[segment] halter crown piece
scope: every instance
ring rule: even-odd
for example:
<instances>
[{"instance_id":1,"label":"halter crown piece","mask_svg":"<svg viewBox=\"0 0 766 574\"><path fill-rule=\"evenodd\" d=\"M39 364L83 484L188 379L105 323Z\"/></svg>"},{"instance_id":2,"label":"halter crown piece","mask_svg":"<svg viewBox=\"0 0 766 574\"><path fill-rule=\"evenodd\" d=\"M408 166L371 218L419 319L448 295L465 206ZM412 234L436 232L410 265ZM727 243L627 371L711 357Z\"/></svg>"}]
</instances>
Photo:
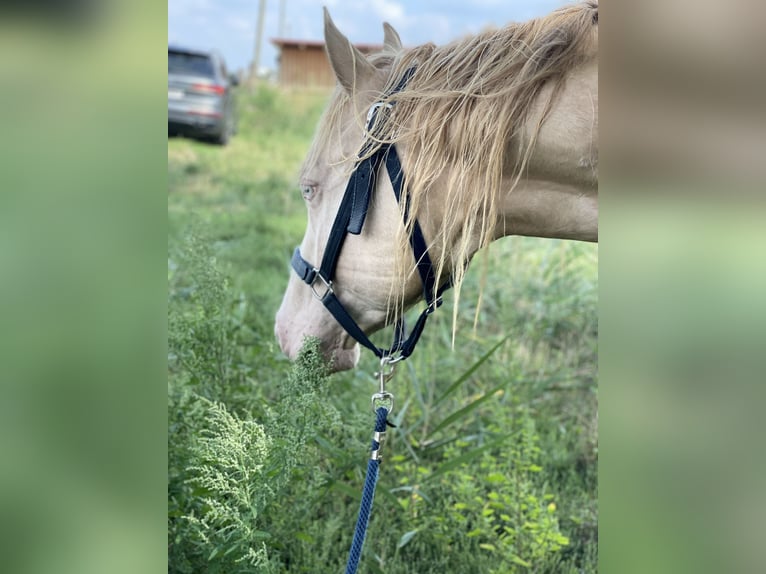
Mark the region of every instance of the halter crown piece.
<instances>
[{"instance_id":1,"label":"halter crown piece","mask_svg":"<svg viewBox=\"0 0 766 574\"><path fill-rule=\"evenodd\" d=\"M423 296L428 306L422 311L409 335L405 336L404 320L400 318L395 324L393 345L386 349L375 346L345 308L335 294L332 281L343 244L348 233L359 235L362 231L380 167L385 164L397 202L401 202L403 195L403 171L395 146L387 143L379 144L376 150L370 153L376 142L372 134L378 114L386 112L393 107L390 103L379 101L372 105L367 115L366 138L357 157L358 161L350 177L330 232L320 266L315 267L303 258L298 247L294 251L291 262L292 267L301 279L310 286L314 295L326 308L343 328L358 342L373 352L379 359L389 364L405 359L412 353L422 333L429 315L442 304L441 294L452 285L450 281L435 291L435 273L421 228L416 219L413 223L409 240L423 286ZM388 95L401 91L415 72L415 68L410 68L395 87ZM405 194L404 216L405 224L409 219L409 199Z\"/></svg>"}]
</instances>

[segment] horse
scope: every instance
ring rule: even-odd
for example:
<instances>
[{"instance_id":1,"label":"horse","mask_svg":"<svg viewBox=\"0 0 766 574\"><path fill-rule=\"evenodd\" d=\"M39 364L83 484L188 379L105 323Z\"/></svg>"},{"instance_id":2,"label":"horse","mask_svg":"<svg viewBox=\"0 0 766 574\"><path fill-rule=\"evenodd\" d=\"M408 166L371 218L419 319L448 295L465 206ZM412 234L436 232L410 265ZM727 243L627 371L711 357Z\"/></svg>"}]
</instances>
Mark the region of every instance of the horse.
<instances>
[{"instance_id":1,"label":"horse","mask_svg":"<svg viewBox=\"0 0 766 574\"><path fill-rule=\"evenodd\" d=\"M590 1L558 9L546 16L489 30L438 47L432 43L405 49L395 28L384 22L383 50L365 57L338 29L324 9L325 47L337 84L318 125L315 137L300 171L299 187L308 210L308 224L298 253L308 261L319 262L348 181L359 161L384 145L395 148L400 159L404 201L394 197L393 179L382 172L375 177L363 230L342 242L330 288L365 336L391 324L420 299L425 297L410 243L414 222L419 222L433 267L432 300L445 285L455 285L455 317L462 279L475 252L508 234L598 242L598 1ZM354 368L360 356L358 341L335 319L296 274L292 273L276 316L275 333L284 354L294 359L306 337L316 337L333 372Z\"/></svg>"}]
</instances>

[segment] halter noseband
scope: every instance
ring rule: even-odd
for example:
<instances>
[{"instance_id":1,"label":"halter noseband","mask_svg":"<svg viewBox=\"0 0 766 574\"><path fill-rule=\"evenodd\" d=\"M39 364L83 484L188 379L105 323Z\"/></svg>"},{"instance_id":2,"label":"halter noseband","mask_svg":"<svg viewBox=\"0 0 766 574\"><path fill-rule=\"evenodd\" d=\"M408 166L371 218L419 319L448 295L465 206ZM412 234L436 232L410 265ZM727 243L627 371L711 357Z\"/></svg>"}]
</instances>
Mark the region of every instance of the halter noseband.
<instances>
[{"instance_id":1,"label":"halter noseband","mask_svg":"<svg viewBox=\"0 0 766 574\"><path fill-rule=\"evenodd\" d=\"M428 306L422 311L409 335L405 337L404 318L398 319L395 325L394 342L388 350L374 345L335 295L332 281L343 244L348 233L359 236L363 227L381 164L385 164L397 202L401 203L403 195L403 170L394 144L382 143L374 152L370 153L371 148L376 145L372 132L378 113L383 109L389 110L393 105L379 100L371 106L367 116L366 131L368 135L358 155L359 159L351 175L330 232L320 267L313 266L302 257L298 246L293 253L291 265L303 282L310 286L314 295L325 307L342 327L358 342L369 349L380 359L388 358L389 363L405 359L411 354L421 335L428 317L442 304L442 293L451 286L451 281L435 290L435 271L428 253L426 242L417 219L413 223L409 240L423 287L423 296ZM416 70L410 67L397 85L388 95L401 91ZM405 224L409 221L409 198L405 195L403 212Z\"/></svg>"}]
</instances>

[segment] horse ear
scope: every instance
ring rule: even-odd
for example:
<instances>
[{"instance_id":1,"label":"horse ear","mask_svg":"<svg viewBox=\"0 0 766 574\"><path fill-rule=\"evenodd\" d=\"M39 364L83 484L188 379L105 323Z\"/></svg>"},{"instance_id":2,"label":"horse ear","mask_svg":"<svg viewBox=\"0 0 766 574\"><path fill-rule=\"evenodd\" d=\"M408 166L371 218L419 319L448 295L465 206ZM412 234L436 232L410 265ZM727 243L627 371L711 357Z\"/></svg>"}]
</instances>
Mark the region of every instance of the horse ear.
<instances>
[{"instance_id":1,"label":"horse ear","mask_svg":"<svg viewBox=\"0 0 766 574\"><path fill-rule=\"evenodd\" d=\"M399 52L402 48L402 44L399 35L396 31L388 22L383 22L384 32L384 46L388 49L394 52Z\"/></svg>"},{"instance_id":2,"label":"horse ear","mask_svg":"<svg viewBox=\"0 0 766 574\"><path fill-rule=\"evenodd\" d=\"M337 29L330 16L328 10L324 7L324 29L326 49L331 66L340 83L350 94L356 85L363 83L374 75L375 69L373 65L369 63L363 54L351 44L349 40Z\"/></svg>"}]
</instances>

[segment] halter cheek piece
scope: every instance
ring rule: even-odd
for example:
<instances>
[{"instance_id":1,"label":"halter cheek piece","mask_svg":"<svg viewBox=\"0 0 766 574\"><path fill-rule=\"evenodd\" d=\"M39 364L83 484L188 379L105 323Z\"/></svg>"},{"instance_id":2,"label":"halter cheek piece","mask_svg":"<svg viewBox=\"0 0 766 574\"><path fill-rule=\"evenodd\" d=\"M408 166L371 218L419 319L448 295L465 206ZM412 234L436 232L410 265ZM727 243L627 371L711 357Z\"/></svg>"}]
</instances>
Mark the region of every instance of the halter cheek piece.
<instances>
[{"instance_id":1,"label":"halter cheek piece","mask_svg":"<svg viewBox=\"0 0 766 574\"><path fill-rule=\"evenodd\" d=\"M293 268L301 279L310 286L315 297L320 300L341 326L357 341L369 349L379 358L390 358L389 363L405 359L411 354L421 335L428 317L442 304L442 293L451 286L451 281L435 290L435 274L421 227L416 219L413 223L409 240L423 287L423 296L428 306L422 311L409 335L405 336L404 319L396 321L393 344L389 349L380 348L372 343L334 293L332 281L343 244L348 233L359 235L363 228L371 197L381 165L385 164L397 202L401 203L403 194L403 171L395 146L384 142L372 153L368 153L376 145L375 138L370 136L366 140L358 155L359 159L351 175L332 226L319 269L303 259L298 246L294 251L291 262ZM371 135L378 114L382 109L389 110L393 105L379 101L372 105L367 116L366 133ZM389 95L402 90L416 69L410 68ZM405 194L403 211L405 224L409 221L409 199Z\"/></svg>"}]
</instances>

